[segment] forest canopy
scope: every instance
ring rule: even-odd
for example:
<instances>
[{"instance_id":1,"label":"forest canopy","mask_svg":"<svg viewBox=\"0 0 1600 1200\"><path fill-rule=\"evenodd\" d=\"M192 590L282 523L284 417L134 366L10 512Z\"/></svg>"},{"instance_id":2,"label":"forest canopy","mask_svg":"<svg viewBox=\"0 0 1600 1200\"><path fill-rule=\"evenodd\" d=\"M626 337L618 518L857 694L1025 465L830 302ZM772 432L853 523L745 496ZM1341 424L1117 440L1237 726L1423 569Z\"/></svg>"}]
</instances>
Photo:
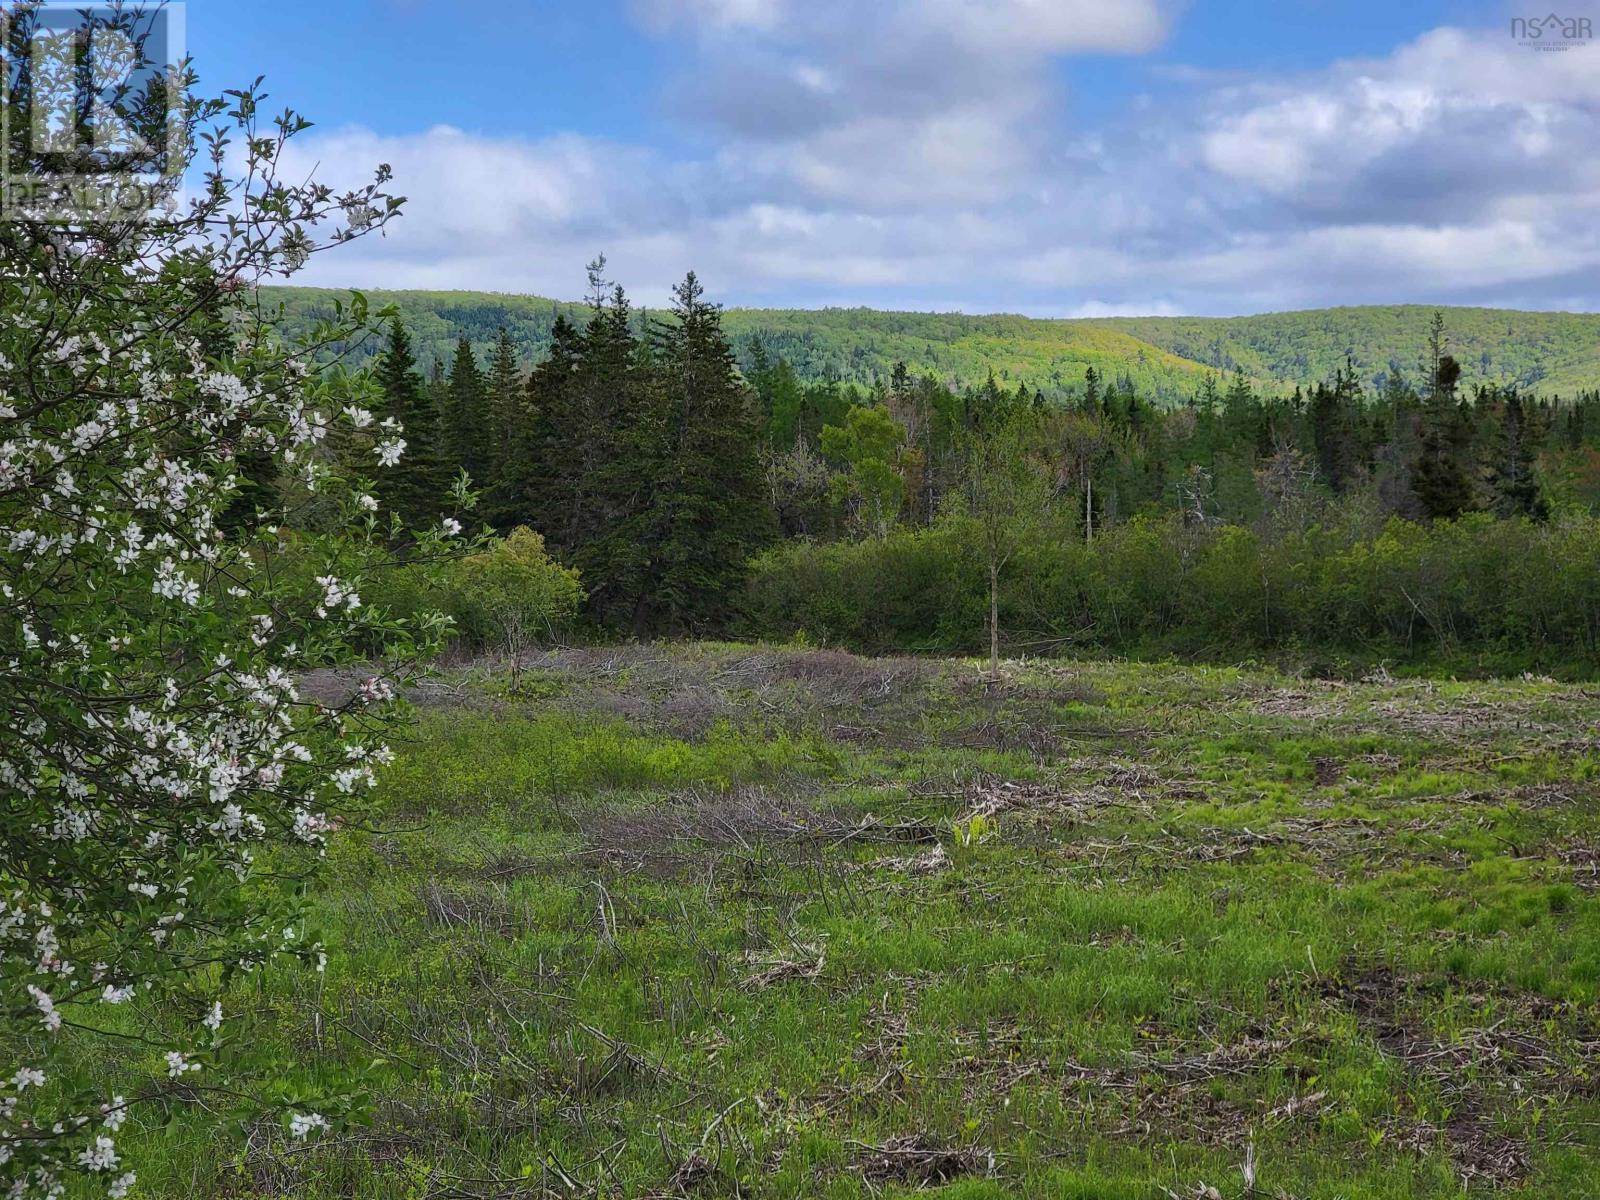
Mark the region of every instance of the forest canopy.
<instances>
[{"instance_id":1,"label":"forest canopy","mask_svg":"<svg viewBox=\"0 0 1600 1200\"><path fill-rule=\"evenodd\" d=\"M393 415L409 430L410 464L391 476L387 501L411 524L427 524L445 482L465 472L483 499L477 515L502 534L525 527L542 535L554 564L578 571L588 623L620 633L720 632L836 640L867 648L987 649L1078 645L1104 649L1292 653L1312 644L1369 658L1491 654L1532 663L1597 657L1585 623L1506 622L1462 603L1440 580L1492 578L1546 559L1553 544L1582 545L1600 510L1600 392L1547 393L1493 376L1498 362L1532 379L1551 378L1525 358L1562 328L1575 362L1585 316L1379 309L1142 327L1187 349L1207 329L1228 373L1152 349L1119 359L1131 337L1103 321L1065 324L1080 356L1043 387L995 363L1046 321L849 312L794 314L752 333L755 314L723 311L690 273L665 313L639 310L599 259L583 305L390 296L386 331L366 348ZM901 357L882 368L859 348L893 349L937 333L944 353L974 353L972 382ZM1298 382L1262 383L1256 369L1306 363ZM1369 348L1321 368L1335 343L1369 336ZM315 310L314 293L278 292L293 312ZM1257 578L1260 594L1241 592L1228 564ZM814 367L844 353L853 372ZM1444 532L1467 517L1482 536ZM1495 328L1503 341L1470 357ZM1185 593L1149 588L1155 574Z\"/></svg>"},{"instance_id":2,"label":"forest canopy","mask_svg":"<svg viewBox=\"0 0 1600 1200\"><path fill-rule=\"evenodd\" d=\"M1207 372L1243 370L1254 386L1273 392L1327 378L1348 361L1364 386L1377 390L1396 375L1414 383L1433 308L1419 305L1345 307L1229 318L1128 317L1056 320L1007 315L894 312L866 309L726 309L722 321L744 367L750 365L750 342L759 341L808 381L838 380L871 387L903 360L914 375L929 373L954 388L982 383L991 369L1009 387L1024 382L1053 398L1082 393L1085 368L1093 366L1101 377L1129 382L1148 398L1164 403L1182 402ZM1600 315L1459 307L1444 309L1465 385L1513 385L1544 396L1600 388ZM548 352L556 318L581 319L583 304L538 297L463 291L375 291L367 293L374 306L394 304L414 338L423 369L448 362L457 340L464 335L481 357L491 353L499 328L506 328L521 357L530 364ZM288 287L263 289L264 299L284 306L285 328L299 330L347 295L335 290ZM358 363L378 352L379 345L370 340L336 348Z\"/></svg>"}]
</instances>

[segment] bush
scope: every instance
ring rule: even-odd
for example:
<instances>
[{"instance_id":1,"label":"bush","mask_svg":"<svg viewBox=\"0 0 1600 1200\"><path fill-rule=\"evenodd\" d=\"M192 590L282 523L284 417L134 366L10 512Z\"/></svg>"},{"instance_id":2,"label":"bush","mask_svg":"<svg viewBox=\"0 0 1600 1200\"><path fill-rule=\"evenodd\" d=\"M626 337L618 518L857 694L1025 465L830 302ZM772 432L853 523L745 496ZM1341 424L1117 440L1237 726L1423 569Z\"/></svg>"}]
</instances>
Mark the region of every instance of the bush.
<instances>
[{"instance_id":1,"label":"bush","mask_svg":"<svg viewBox=\"0 0 1600 1200\"><path fill-rule=\"evenodd\" d=\"M972 648L981 643L987 611L986 577L977 550L946 525L922 531L897 530L884 537L853 543L816 544L793 542L776 545L754 560L746 595L746 613L758 631L805 635L819 641L841 643L867 650Z\"/></svg>"},{"instance_id":2,"label":"bush","mask_svg":"<svg viewBox=\"0 0 1600 1200\"><path fill-rule=\"evenodd\" d=\"M1001 575L1002 628L1014 648L1053 645L1123 653L1182 653L1222 658L1268 654L1498 669L1590 674L1600 671L1600 518L1575 514L1547 524L1478 515L1424 526L1396 518L1383 525L1337 512L1328 524L1274 534L1246 526L1188 527L1176 516L1143 516L1108 530L1088 544L1071 537L1039 537L1020 548ZM860 650L976 651L983 643L987 597L979 553L958 522L854 544L785 543L753 561L745 606L748 633L772 639L802 634Z\"/></svg>"},{"instance_id":3,"label":"bush","mask_svg":"<svg viewBox=\"0 0 1600 1200\"><path fill-rule=\"evenodd\" d=\"M532 642L549 638L574 619L585 597L577 570L558 564L547 555L543 536L522 525L487 549L453 564L446 577L445 609L455 620L458 639L476 647L497 646L515 651Z\"/></svg>"},{"instance_id":4,"label":"bush","mask_svg":"<svg viewBox=\"0 0 1600 1200\"><path fill-rule=\"evenodd\" d=\"M514 653L541 640L547 640L572 623L585 599L578 571L555 562L548 556L542 535L520 526L504 538L492 541L484 551L442 565L412 564L392 572L368 590L371 598L392 614L401 617L413 612L442 611L453 620L453 643L467 649L502 648Z\"/></svg>"}]
</instances>

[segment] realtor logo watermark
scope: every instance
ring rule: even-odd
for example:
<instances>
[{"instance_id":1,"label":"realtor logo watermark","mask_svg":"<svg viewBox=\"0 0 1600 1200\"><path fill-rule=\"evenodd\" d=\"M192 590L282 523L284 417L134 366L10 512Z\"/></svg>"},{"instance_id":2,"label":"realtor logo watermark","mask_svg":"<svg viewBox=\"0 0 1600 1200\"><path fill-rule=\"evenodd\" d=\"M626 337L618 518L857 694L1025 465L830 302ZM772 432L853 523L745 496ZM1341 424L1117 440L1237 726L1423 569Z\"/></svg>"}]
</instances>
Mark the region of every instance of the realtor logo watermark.
<instances>
[{"instance_id":1,"label":"realtor logo watermark","mask_svg":"<svg viewBox=\"0 0 1600 1200\"><path fill-rule=\"evenodd\" d=\"M1521 46L1542 51L1564 51L1589 44L1593 36L1593 20L1586 16L1565 16L1552 12L1540 17L1515 17L1510 20L1510 34Z\"/></svg>"},{"instance_id":2,"label":"realtor logo watermark","mask_svg":"<svg viewBox=\"0 0 1600 1200\"><path fill-rule=\"evenodd\" d=\"M74 224L142 219L176 210L185 158L180 83L185 58L183 5L173 2L145 5L38 2L0 4L0 219Z\"/></svg>"}]
</instances>

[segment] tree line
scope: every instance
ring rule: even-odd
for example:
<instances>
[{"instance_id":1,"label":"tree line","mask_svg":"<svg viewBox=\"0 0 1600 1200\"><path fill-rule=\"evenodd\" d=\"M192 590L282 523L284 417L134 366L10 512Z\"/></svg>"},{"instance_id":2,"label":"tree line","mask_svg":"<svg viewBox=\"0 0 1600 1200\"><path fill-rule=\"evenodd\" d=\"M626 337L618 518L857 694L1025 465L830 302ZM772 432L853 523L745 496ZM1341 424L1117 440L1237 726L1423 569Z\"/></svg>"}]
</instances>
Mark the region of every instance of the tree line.
<instances>
[{"instance_id":1,"label":"tree line","mask_svg":"<svg viewBox=\"0 0 1600 1200\"><path fill-rule=\"evenodd\" d=\"M582 573L592 616L607 624L637 632L692 629L723 619L751 555L775 534L760 464L757 414L721 326L721 316L692 272L675 288L669 312L637 331L625 290L605 280L603 257L590 266L588 316L582 326L558 317L549 355L529 372L521 371L511 338L502 330L490 362L481 364L463 337L448 369L420 378L404 324L394 318L375 372L390 409L406 429L407 463L388 477L381 500L415 528L436 520L449 478L464 471L479 491L482 515L499 530L527 525L543 533L551 550Z\"/></svg>"},{"instance_id":2,"label":"tree line","mask_svg":"<svg viewBox=\"0 0 1600 1200\"><path fill-rule=\"evenodd\" d=\"M1091 542L1138 517L1167 516L1190 528L1241 526L1270 537L1351 511L1427 524L1477 513L1542 522L1555 512L1600 505L1600 394L1538 399L1503 384L1463 387L1442 315L1436 313L1412 372L1389 371L1379 389L1365 385L1350 364L1289 394L1263 394L1242 371L1205 377L1183 404L1159 404L1125 378L1087 368L1081 391L1065 400L990 377L960 390L900 363L870 387L832 377L808 381L760 339L746 346L743 369L714 305L692 273L676 288L669 311L641 317L621 287L606 280L604 258L591 265L586 311L578 321L556 316L548 355L528 368L504 328L486 357L462 337L451 360L423 377L404 322L393 317L374 373L391 415L406 427L406 461L380 481L382 501L413 528L437 519L450 479L465 471L480 495L479 514L499 532L525 525L543 534L554 557L580 571L593 620L634 634L731 628L749 611L748 564L775 540L813 546L864 542L957 524L984 546L990 608L998 607L1002 567L1048 514L1053 537ZM999 617L989 613L989 650L998 654Z\"/></svg>"}]
</instances>

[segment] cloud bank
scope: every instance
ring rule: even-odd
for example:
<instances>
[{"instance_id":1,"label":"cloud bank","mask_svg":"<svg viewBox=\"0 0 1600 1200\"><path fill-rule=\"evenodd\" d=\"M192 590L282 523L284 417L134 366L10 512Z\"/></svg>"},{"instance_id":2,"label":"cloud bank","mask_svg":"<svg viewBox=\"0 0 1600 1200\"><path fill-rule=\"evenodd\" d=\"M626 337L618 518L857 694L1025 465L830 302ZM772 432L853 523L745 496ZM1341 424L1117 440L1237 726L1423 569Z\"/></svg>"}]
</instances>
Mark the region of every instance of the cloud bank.
<instances>
[{"instance_id":1,"label":"cloud bank","mask_svg":"<svg viewBox=\"0 0 1600 1200\"><path fill-rule=\"evenodd\" d=\"M1076 126L1059 81L1079 55L1143 55L1161 47L1182 12L1158 0L882 0L636 0L639 28L682 46L684 65L661 99L708 150L691 155L573 135L536 140L491 138L444 126L397 136L354 127L309 138L294 154L334 183L387 160L411 201L393 231L316 265L305 282L577 294L585 260L604 249L617 276L651 304L690 266L730 302L1020 310L1040 314L1234 312L1398 300L1596 309L1600 295L1600 43L1561 53L1533 53L1498 30L1435 29L1379 58L1343 61L1291 78L1214 77L1197 70L1094 128Z\"/></svg>"}]
</instances>

